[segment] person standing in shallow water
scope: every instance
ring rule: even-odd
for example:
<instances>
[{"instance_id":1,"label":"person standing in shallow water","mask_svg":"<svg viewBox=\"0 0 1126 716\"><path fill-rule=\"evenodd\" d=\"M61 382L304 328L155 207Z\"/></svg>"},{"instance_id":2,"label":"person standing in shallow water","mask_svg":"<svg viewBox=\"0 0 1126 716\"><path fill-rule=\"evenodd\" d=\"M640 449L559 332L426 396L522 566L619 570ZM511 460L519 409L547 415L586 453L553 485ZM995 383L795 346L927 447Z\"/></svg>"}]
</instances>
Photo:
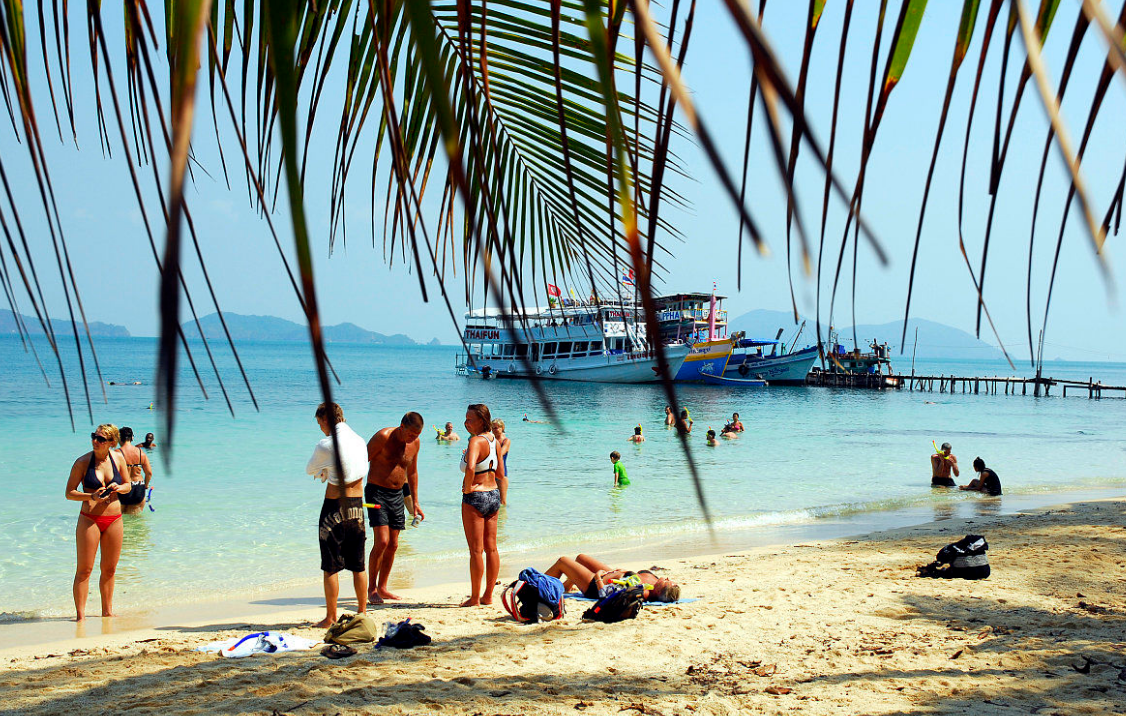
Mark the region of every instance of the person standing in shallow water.
<instances>
[{"instance_id":1,"label":"person standing in shallow water","mask_svg":"<svg viewBox=\"0 0 1126 716\"><path fill-rule=\"evenodd\" d=\"M314 418L325 437L318 442L306 467L306 473L327 483L318 525L318 533L326 603L326 617L314 626L324 628L336 622L339 591L338 573L345 569L352 572L358 613L366 612L368 582L364 564L366 534L363 516L362 481L368 470L367 448L365 440L347 425L341 408L335 403L327 405L323 403L317 407ZM338 474L332 436L334 423L343 475Z\"/></svg>"},{"instance_id":2,"label":"person standing in shallow water","mask_svg":"<svg viewBox=\"0 0 1126 716\"><path fill-rule=\"evenodd\" d=\"M504 465L504 474L503 478L498 477L497 481L500 492L502 506L507 504L508 479L509 475L507 468L507 458L511 445L511 440L507 436L505 430L505 422L500 418L492 420L491 429L493 435L497 442L498 453Z\"/></svg>"},{"instance_id":3,"label":"person standing in shallow water","mask_svg":"<svg viewBox=\"0 0 1126 716\"><path fill-rule=\"evenodd\" d=\"M952 446L948 442L942 444L940 451L930 456L932 468L932 487L957 487L951 475L955 477L960 475L957 459L952 453Z\"/></svg>"},{"instance_id":4,"label":"person standing in shallow water","mask_svg":"<svg viewBox=\"0 0 1126 716\"><path fill-rule=\"evenodd\" d=\"M66 488L66 499L83 503L76 527L77 566L72 588L77 622L84 621L90 579L98 549L101 549L100 574L101 616L106 617L114 616L112 605L116 569L122 548L123 536L122 512L119 497L131 490L130 484L125 478L128 470L123 455L112 450L119 440L119 430L112 424L102 424L91 434L92 450L78 458L72 466Z\"/></svg>"},{"instance_id":5,"label":"person standing in shallow water","mask_svg":"<svg viewBox=\"0 0 1126 716\"><path fill-rule=\"evenodd\" d=\"M146 453L132 444L134 434L131 428L123 427L119 430L120 446L117 450L125 459L126 465L129 471L127 477L132 486L130 492L122 496L121 501L125 513L130 515L143 514L148 489L151 481L152 473L151 465Z\"/></svg>"},{"instance_id":6,"label":"person standing in shallow water","mask_svg":"<svg viewBox=\"0 0 1126 716\"><path fill-rule=\"evenodd\" d=\"M367 446L369 463L367 484L364 491L365 501L368 505L369 521L373 529L374 541L369 557L369 603L381 604L386 600L397 600L401 598L388 590L388 580L398 546L399 533L406 527L403 485L409 485L412 498L412 515L420 520L425 518L419 502L417 461L420 448L419 436L426 425L418 412L407 412L397 428L385 428L377 432L369 441Z\"/></svg>"},{"instance_id":7,"label":"person standing in shallow water","mask_svg":"<svg viewBox=\"0 0 1126 716\"><path fill-rule=\"evenodd\" d=\"M501 567L497 544L497 527L501 498L498 482L505 480L504 465L499 456L497 442L490 430L491 413L485 404L470 404L467 409L464 426L471 436L459 466L463 474L462 493L462 521L470 556L470 597L460 605L464 607L493 603L493 590Z\"/></svg>"}]
</instances>

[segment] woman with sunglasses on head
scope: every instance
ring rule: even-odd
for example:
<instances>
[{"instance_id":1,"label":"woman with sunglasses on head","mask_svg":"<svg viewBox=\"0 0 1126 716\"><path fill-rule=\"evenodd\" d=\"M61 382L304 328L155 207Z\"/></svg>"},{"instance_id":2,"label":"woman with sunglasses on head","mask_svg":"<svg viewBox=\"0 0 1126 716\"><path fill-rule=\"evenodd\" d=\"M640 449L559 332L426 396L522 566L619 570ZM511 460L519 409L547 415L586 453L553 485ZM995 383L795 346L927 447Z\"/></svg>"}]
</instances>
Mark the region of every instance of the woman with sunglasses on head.
<instances>
[{"instance_id":1,"label":"woman with sunglasses on head","mask_svg":"<svg viewBox=\"0 0 1126 716\"><path fill-rule=\"evenodd\" d=\"M499 573L500 561L496 542L498 515L501 504L501 496L498 483L505 479L504 467L498 453L498 443L491 431L491 413L485 404L470 404L467 409L464 425L471 436L459 467L463 474L462 495L462 522L470 554L470 573L471 583L470 596L461 606L473 606L492 603L492 591Z\"/></svg>"},{"instance_id":2,"label":"woman with sunglasses on head","mask_svg":"<svg viewBox=\"0 0 1126 716\"><path fill-rule=\"evenodd\" d=\"M123 534L121 496L130 492L131 484L125 478L129 473L124 457L111 449L119 442L119 431L113 424L102 424L91 434L92 450L78 458L71 468L66 490L66 499L82 502L76 530L77 554L77 567L73 585L73 594L76 611L76 621L84 621L89 584L97 551L101 547L100 578L102 617L113 616L112 601L116 568L122 547Z\"/></svg>"}]
</instances>

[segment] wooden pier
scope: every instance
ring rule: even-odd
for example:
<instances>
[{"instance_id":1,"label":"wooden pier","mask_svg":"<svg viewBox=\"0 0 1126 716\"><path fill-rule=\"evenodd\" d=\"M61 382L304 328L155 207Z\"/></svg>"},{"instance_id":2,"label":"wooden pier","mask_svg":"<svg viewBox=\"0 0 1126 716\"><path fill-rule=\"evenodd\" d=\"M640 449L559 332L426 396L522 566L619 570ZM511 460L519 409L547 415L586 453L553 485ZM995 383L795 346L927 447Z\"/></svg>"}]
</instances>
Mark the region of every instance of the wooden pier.
<instances>
[{"instance_id":1,"label":"wooden pier","mask_svg":"<svg viewBox=\"0 0 1126 716\"><path fill-rule=\"evenodd\" d=\"M864 374L815 371L807 375L806 384L810 386L881 390L892 389L927 392L998 395L1017 395L1050 396L1053 388L1058 388L1062 397L1067 397L1069 393L1097 400L1105 397L1126 398L1126 386L1113 386L1094 381L1093 377L1086 382L1082 381L1038 377L1028 378L1012 376L984 376L966 377L940 375L936 376L869 373Z\"/></svg>"}]
</instances>

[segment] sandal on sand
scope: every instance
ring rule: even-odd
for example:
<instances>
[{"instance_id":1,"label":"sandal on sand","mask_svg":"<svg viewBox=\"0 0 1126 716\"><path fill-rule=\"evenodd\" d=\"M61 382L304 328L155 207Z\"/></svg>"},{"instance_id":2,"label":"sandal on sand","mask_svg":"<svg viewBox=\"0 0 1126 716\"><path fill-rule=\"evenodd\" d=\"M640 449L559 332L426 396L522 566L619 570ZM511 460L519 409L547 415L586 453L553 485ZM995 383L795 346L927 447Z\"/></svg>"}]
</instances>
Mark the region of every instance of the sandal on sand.
<instances>
[{"instance_id":1,"label":"sandal on sand","mask_svg":"<svg viewBox=\"0 0 1126 716\"><path fill-rule=\"evenodd\" d=\"M337 644L331 644L324 647L320 652L324 656L331 659L338 659L353 656L358 652L355 649L349 646Z\"/></svg>"}]
</instances>

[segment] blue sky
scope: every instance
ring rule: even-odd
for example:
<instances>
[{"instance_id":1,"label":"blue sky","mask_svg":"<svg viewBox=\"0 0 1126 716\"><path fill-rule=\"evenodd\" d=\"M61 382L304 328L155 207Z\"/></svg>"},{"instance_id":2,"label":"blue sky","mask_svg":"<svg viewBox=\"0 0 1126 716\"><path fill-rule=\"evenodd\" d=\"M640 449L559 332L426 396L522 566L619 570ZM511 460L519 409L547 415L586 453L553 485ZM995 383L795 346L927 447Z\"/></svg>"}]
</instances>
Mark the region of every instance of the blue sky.
<instances>
[{"instance_id":1,"label":"blue sky","mask_svg":"<svg viewBox=\"0 0 1126 716\"><path fill-rule=\"evenodd\" d=\"M92 121L94 102L82 33L75 33L73 63L81 152L56 140L46 92L37 94L39 119L78 279L90 318L124 325L137 336L156 333L156 272L117 141L112 159L103 157ZM864 243L859 251L856 317L861 324L902 319L912 241L959 18L955 3L931 3L903 80L892 95L870 162L864 210L892 259L884 269ZM676 147L691 178L676 184L693 208L666 214L684 233L684 243L670 242L668 290L707 290L715 280L734 315L754 308L787 309L790 303L785 260L785 199L766 142L765 126L756 120L748 200L767 237L773 256L764 260L744 251L742 291L736 291L735 249L738 219L701 151L687 141ZM381 243L371 244L365 168L355 171L347 216L348 240L329 257L327 247L329 172L336 117L324 110L313 138L307 192L322 315L327 324L350 321L372 330L453 341L456 336L441 301L422 302L417 281L398 256L389 267ZM263 221L248 203L245 186L225 187L214 148L210 110L204 98L196 119L197 155L211 176L198 172L189 193L205 255L224 310L244 314L270 314L301 321L301 314ZM924 229L912 314L973 331L975 295L957 247L957 181L971 87L984 27L984 8L970 53L959 78ZM1002 184L993 234L986 297L1002 338L1018 357L1026 357L1024 293L1032 194L1047 122L1032 84L1024 98ZM1126 360L1123 320L1098 269L1076 205L1068 222L1045 355L1094 360ZM700 3L685 76L732 172L740 169L750 67L748 51L719 3ZM855 183L877 3L856 3L846 63L836 165L846 186ZM1001 52L994 39L970 144L971 162L967 171L966 240L976 271L988 206L986 187ZM1083 168L1100 219L1122 169L1126 140L1120 131L1124 83L1115 78ZM53 316L66 315L25 148L0 131L0 149L20 203L22 219L42 248L37 254ZM823 146L828 144L834 77L844 2L827 2L812 60L807 109ZM1067 183L1063 167L1054 148L1039 221L1033 279L1033 312L1038 326ZM796 82L805 22L805 2L776 2L769 4L764 26ZM1089 32L1063 111L1077 144L1104 52L1101 37ZM796 183L807 228L817 237L823 176L803 148ZM1075 4L1063 4L1044 53L1050 69L1059 72L1077 11ZM845 217L840 201L833 200L825 235L831 275ZM793 266L798 309L811 316L815 309L813 284ZM836 324L850 324L850 260L836 304ZM1117 237L1109 237L1106 253L1114 283L1123 284ZM192 260L186 270L201 305L206 294ZM1006 88L1006 119L1021 62L1015 61ZM883 58L898 9L893 1L884 38ZM280 211L274 219L289 244L288 216ZM340 83L326 90L325 106L338 104ZM72 4L72 28L83 28L82 7ZM34 37L29 60L41 74ZM107 11L110 26L121 15ZM1018 39L1013 56L1023 57Z\"/></svg>"}]
</instances>

